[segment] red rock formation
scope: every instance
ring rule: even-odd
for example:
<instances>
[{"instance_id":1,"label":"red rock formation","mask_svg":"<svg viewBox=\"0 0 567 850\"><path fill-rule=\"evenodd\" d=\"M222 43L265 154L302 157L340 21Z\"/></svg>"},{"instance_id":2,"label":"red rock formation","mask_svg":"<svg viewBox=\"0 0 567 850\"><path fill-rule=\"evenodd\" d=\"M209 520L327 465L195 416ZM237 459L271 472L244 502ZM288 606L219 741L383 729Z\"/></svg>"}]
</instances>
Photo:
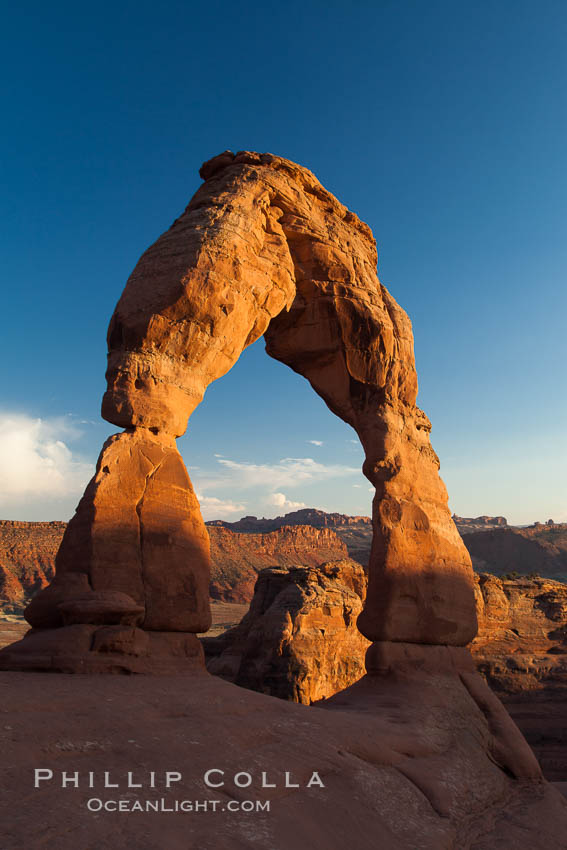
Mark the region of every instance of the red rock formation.
<instances>
[{"instance_id":1,"label":"red rock formation","mask_svg":"<svg viewBox=\"0 0 567 850\"><path fill-rule=\"evenodd\" d=\"M0 520L0 608L7 610L20 610L32 596L49 583L55 573L55 559L66 525L62 522L25 522Z\"/></svg>"},{"instance_id":2,"label":"red rock formation","mask_svg":"<svg viewBox=\"0 0 567 850\"><path fill-rule=\"evenodd\" d=\"M186 471L172 437L157 436L143 428L110 437L102 450L94 476L66 530L56 558L56 575L50 586L36 596L26 608L26 618L34 630L20 642L2 653L6 666L16 665L24 669L57 669L66 672L110 672L114 671L161 672L202 663L202 650L194 633L207 630L210 624L209 585L209 539ZM114 625L113 639L108 640L108 627ZM140 611L133 623L130 614L131 610ZM73 610L72 624L68 624L69 610Z\"/></svg>"},{"instance_id":3,"label":"red rock formation","mask_svg":"<svg viewBox=\"0 0 567 850\"><path fill-rule=\"evenodd\" d=\"M299 565L312 566L347 557L347 547L330 528L316 528L298 525L290 527L283 527L273 532L256 534L236 533L221 527L208 526L211 545L211 596L215 599L236 602L250 602L254 594L254 588L258 572L268 567Z\"/></svg>"},{"instance_id":4,"label":"red rock formation","mask_svg":"<svg viewBox=\"0 0 567 850\"><path fill-rule=\"evenodd\" d=\"M369 229L325 191L308 171L274 156L243 153L233 158L227 153L206 165L207 180L178 221L144 254L128 283L110 325L109 387L103 403L104 417L123 427L146 426L180 435L209 383L229 370L244 347L266 332L267 352L305 376L336 414L355 427L366 451L365 472L377 488L374 509L375 540L367 609L360 622L369 638L461 643L469 641L476 629L469 558L449 518L446 493L438 475L438 461L429 444L427 418L414 406L417 388L410 321L376 278L376 247Z\"/></svg>"},{"instance_id":5,"label":"red rock formation","mask_svg":"<svg viewBox=\"0 0 567 850\"><path fill-rule=\"evenodd\" d=\"M212 599L242 603L252 600L257 573L268 566L302 565L316 565L348 556L346 546L333 530L325 527L317 528L296 525L265 534L238 534L221 527L207 526L211 550L211 579L209 589ZM54 523L0 522L0 611L20 613L33 595L53 577L55 570L55 557L67 524L62 522ZM51 606L47 606L47 616L43 627L49 627L53 622ZM30 610L37 610L39 599Z\"/></svg>"},{"instance_id":6,"label":"red rock formation","mask_svg":"<svg viewBox=\"0 0 567 850\"><path fill-rule=\"evenodd\" d=\"M350 516L335 512L331 513L311 508L307 508L290 512L282 516L268 519L264 518L260 519L254 516L246 516L235 522L229 522L221 520L209 521L205 524L209 527L223 527L235 532L265 532L274 531L285 526L308 525L317 528L333 528L358 525L371 527L371 518L366 516Z\"/></svg>"},{"instance_id":7,"label":"red rock formation","mask_svg":"<svg viewBox=\"0 0 567 850\"><path fill-rule=\"evenodd\" d=\"M477 610L480 630L471 647L476 665L499 696L535 752L547 779L567 783L567 741L565 735L565 719L567 712L567 585L552 580L519 578L514 580L502 580L491 575L480 575L477 580Z\"/></svg>"},{"instance_id":8,"label":"red rock formation","mask_svg":"<svg viewBox=\"0 0 567 850\"><path fill-rule=\"evenodd\" d=\"M145 609L141 625L150 631L205 631L211 623L208 597L209 541L183 462L172 439L157 438L143 428L111 437L103 448L94 477L88 486L75 515L69 524L57 555L55 587L67 587L67 575L86 574L91 591L119 591L128 595ZM37 604L43 604L41 595L28 606L26 617L32 626L38 626L33 614ZM52 626L61 625L60 603L52 612ZM167 553L166 563L163 557L164 549Z\"/></svg>"},{"instance_id":9,"label":"red rock formation","mask_svg":"<svg viewBox=\"0 0 567 850\"><path fill-rule=\"evenodd\" d=\"M429 443L429 420L415 405L417 388L410 321L376 277L376 247L369 228L331 196L306 169L271 155L225 153L203 165L204 184L181 217L140 259L116 308L109 327L108 388L103 400L103 416L128 431L105 444L96 472L66 533L57 561L56 594L37 600L43 625L51 603L51 625L59 623L61 598L79 592L68 576L83 573L92 589L122 591L145 609L143 626L150 631L199 630L207 625L208 554L203 525L189 480L174 445L209 383L227 372L245 347L265 332L268 352L306 377L332 410L357 430L366 453L364 472L376 488L373 510L374 536L367 603L358 623L368 639L466 644L476 631L470 561L448 513L446 492L438 474L439 462ZM35 604L28 613L33 624ZM176 494L171 506L168 493Z\"/></svg>"},{"instance_id":10,"label":"red rock formation","mask_svg":"<svg viewBox=\"0 0 567 850\"><path fill-rule=\"evenodd\" d=\"M0 779L5 804L2 814L2 850L39 847L47 835L55 850L115 850L119 839L126 848L233 850L345 850L511 850L565 850L567 803L549 783L514 780L514 771L528 772L521 763L510 761L498 746L498 714L485 715L446 664L444 672L424 669L409 675L366 676L350 690L317 707L307 707L240 688L204 672L185 677L102 676L95 682L88 676L0 673L2 704ZM88 813L87 800L94 798L142 804L141 810ZM216 810L170 811L177 800L220 802ZM213 767L224 770L225 787L207 789L202 778ZM226 810L244 800L269 801L270 811ZM34 768L53 768L54 779L33 790ZM60 789L62 772L80 777L80 788ZM252 775L251 788L237 788L233 777L244 770ZM181 771L183 780L165 788L167 770ZM145 808L145 802L163 800L168 810L162 814ZM316 770L325 786L305 787ZM103 789L105 770L120 788ZM126 789L128 771L143 788ZM285 788L285 771L299 788ZM262 788L262 772L274 787ZM94 788L88 788L89 772L94 773ZM150 788L150 770L154 772L156 788Z\"/></svg>"},{"instance_id":11,"label":"red rock formation","mask_svg":"<svg viewBox=\"0 0 567 850\"><path fill-rule=\"evenodd\" d=\"M353 628L353 615L366 596L366 577L352 561L309 569L265 570L260 574L253 603L241 623L217 638L204 640L209 671L247 688L307 704L330 696L354 684L363 675L368 644ZM476 578L476 591L479 632L471 648L476 667L495 690L533 748L548 779L567 782L567 748L563 732L567 699L567 585L542 579L502 581L488 574ZM412 666L417 660L411 645L376 643L366 657L368 671L380 677L404 674L413 677ZM443 658L429 651L419 663L444 665Z\"/></svg>"},{"instance_id":12,"label":"red rock formation","mask_svg":"<svg viewBox=\"0 0 567 850\"><path fill-rule=\"evenodd\" d=\"M368 596L358 625L369 640L464 645L476 634L471 562L449 514L446 490L438 474L439 462L429 442L430 421L416 406L417 385L410 320L376 277L376 246L370 229L326 191L308 170L270 154L225 152L202 166L203 184L181 217L142 256L125 287L109 325L107 387L102 406L103 417L127 431L105 444L94 478L66 532L57 561L56 591L71 598L79 591L67 578L81 572L93 590L123 591L145 609L144 628L151 631L202 630L207 624L208 555L204 527L189 481L174 444L210 383L230 370L244 348L265 333L268 353L304 376L333 412L356 429L366 454L363 471L376 488ZM53 625L60 620L61 595L38 601L43 624L51 603Z\"/></svg>"},{"instance_id":13,"label":"red rock formation","mask_svg":"<svg viewBox=\"0 0 567 850\"><path fill-rule=\"evenodd\" d=\"M239 625L217 638L205 640L209 671L245 687L285 699L308 704L332 695L355 682L365 674L364 659L369 643L359 632L356 625L366 593L366 578L363 568L353 561L344 560L321 565L315 568L297 567L263 570L259 575L250 609Z\"/></svg>"},{"instance_id":14,"label":"red rock formation","mask_svg":"<svg viewBox=\"0 0 567 850\"><path fill-rule=\"evenodd\" d=\"M528 579L502 580L492 575L484 574L477 577L476 591L479 631L470 648L479 668L496 691L503 695L567 686L567 585L546 579Z\"/></svg>"},{"instance_id":15,"label":"red rock formation","mask_svg":"<svg viewBox=\"0 0 567 850\"><path fill-rule=\"evenodd\" d=\"M238 756L257 751L268 724L263 709L278 711L263 699L201 675L194 631L207 622L208 555L205 529L189 481L174 444L211 381L227 373L245 347L265 333L268 353L306 377L335 414L356 429L366 454L363 471L376 489L372 518L374 534L366 602L358 621L364 636L375 642L367 652L369 675L334 697L308 721L299 764L316 726L324 727L334 746L324 771L333 785L345 758L378 762L387 773L364 773L367 783L344 787L320 806L316 820L293 822L293 846L342 846L354 833L341 826L352 790L365 796L357 836L371 811L380 811L360 844L370 846L385 835L384 848L422 845L427 834L427 848L511 845L530 828L534 796L543 802L539 810L564 837L558 800L541 785L541 773L531 751L496 698L476 673L465 645L477 629L470 558L451 519L437 458L429 442L430 421L416 406L417 385L410 320L376 278L376 246L369 228L330 195L306 169L272 155L224 153L202 166L203 185L179 220L141 257L116 308L109 330L109 358L103 416L127 431L106 443L95 474L66 533L58 557L56 579L33 603L33 614L55 623L71 614L73 624L35 629L23 641L0 652L0 667L74 672L195 670L199 734L204 733L209 756L226 752L227 714L219 710L225 689L233 721L262 713L260 724L243 724ZM282 748L303 722L295 710ZM508 817L501 800L512 801L515 815ZM175 746L185 748L187 723ZM187 819L184 814L183 839L187 843ZM198 846L204 835L192 832Z\"/></svg>"},{"instance_id":16,"label":"red rock formation","mask_svg":"<svg viewBox=\"0 0 567 850\"><path fill-rule=\"evenodd\" d=\"M567 579L567 525L558 525L551 526L537 525L526 528L500 528L496 530L465 534L464 541L474 561L476 570L491 572L501 575L516 572L520 574L542 574L549 578Z\"/></svg>"},{"instance_id":17,"label":"red rock formation","mask_svg":"<svg viewBox=\"0 0 567 850\"><path fill-rule=\"evenodd\" d=\"M506 518L502 516L495 517L484 515L475 518L463 517L453 514L452 518L458 530L461 535L474 531L487 530L492 530L495 528L507 527L508 523Z\"/></svg>"}]
</instances>

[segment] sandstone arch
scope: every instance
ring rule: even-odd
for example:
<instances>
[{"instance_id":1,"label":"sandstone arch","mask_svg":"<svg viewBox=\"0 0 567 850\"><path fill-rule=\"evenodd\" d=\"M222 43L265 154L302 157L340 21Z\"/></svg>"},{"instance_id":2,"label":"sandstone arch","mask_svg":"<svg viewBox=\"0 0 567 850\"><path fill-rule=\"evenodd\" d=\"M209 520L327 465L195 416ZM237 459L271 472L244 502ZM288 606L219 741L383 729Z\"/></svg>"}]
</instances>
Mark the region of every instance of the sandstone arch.
<instances>
[{"instance_id":1,"label":"sandstone arch","mask_svg":"<svg viewBox=\"0 0 567 850\"><path fill-rule=\"evenodd\" d=\"M60 548L55 582L32 602L26 615L35 629L50 629L50 665L61 668L53 658L73 656L69 641L82 641L80 652L91 660L80 669L106 669L109 657L127 669L147 669L149 659L199 655L194 633L208 629L208 538L189 479L175 444L209 384L229 370L245 347L265 333L268 353L307 378L331 410L356 429L366 454L363 470L376 489L373 505L374 536L367 603L358 625L369 640L461 646L477 633L471 562L451 519L437 458L429 442L430 421L416 405L417 385L410 320L378 280L376 246L370 229L326 191L310 172L289 161L268 154L224 152L201 167L204 182L184 212L142 256L127 283L110 322L107 385L102 406L103 417L125 430L105 443L98 464ZM45 651L38 643L34 664Z\"/></svg>"}]
</instances>

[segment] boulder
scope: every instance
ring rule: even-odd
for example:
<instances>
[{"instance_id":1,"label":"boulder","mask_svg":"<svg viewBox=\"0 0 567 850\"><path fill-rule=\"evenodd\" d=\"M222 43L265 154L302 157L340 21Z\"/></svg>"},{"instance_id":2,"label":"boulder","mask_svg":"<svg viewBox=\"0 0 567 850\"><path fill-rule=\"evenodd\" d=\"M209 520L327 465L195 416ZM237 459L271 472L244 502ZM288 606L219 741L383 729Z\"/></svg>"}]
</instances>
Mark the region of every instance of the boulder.
<instances>
[{"instance_id":1,"label":"boulder","mask_svg":"<svg viewBox=\"0 0 567 850\"><path fill-rule=\"evenodd\" d=\"M263 570L258 577L250 610L238 625L219 637L204 640L208 670L239 685L285 699L308 704L329 696L348 686L364 675L364 656L369 643L357 629L357 619L361 612L366 589L366 579L362 566L350 560L342 560L315 567L293 567Z\"/></svg>"}]
</instances>

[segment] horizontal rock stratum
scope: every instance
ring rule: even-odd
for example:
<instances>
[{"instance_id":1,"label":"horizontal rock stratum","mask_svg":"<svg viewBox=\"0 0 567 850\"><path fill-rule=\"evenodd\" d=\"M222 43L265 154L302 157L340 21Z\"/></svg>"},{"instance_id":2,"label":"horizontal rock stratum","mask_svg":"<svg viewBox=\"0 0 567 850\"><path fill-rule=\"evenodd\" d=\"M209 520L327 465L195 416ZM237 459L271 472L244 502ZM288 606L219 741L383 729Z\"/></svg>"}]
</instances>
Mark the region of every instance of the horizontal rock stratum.
<instances>
[{"instance_id":1,"label":"horizontal rock stratum","mask_svg":"<svg viewBox=\"0 0 567 850\"><path fill-rule=\"evenodd\" d=\"M298 525L278 527L276 531L262 533L236 533L222 526L208 525L207 532L210 541L211 559L210 592L211 598L229 602L245 603L252 599L257 572L269 566L305 565L312 566L347 557L347 546L331 527L317 527ZM0 521L0 610L9 613L20 613L33 595L48 584L55 574L55 558L67 525L63 522L22 522Z\"/></svg>"},{"instance_id":2,"label":"horizontal rock stratum","mask_svg":"<svg viewBox=\"0 0 567 850\"><path fill-rule=\"evenodd\" d=\"M486 573L477 577L476 589L479 632L472 645L473 657L489 682L499 694L509 695L517 693L543 691L548 698L555 689L563 691L567 697L567 585L543 578L505 580Z\"/></svg>"},{"instance_id":3,"label":"horizontal rock stratum","mask_svg":"<svg viewBox=\"0 0 567 850\"><path fill-rule=\"evenodd\" d=\"M207 527L211 549L211 596L216 599L235 602L251 602L258 573L266 567L291 566L316 566L332 560L348 557L347 547L331 528L297 525L282 527L275 531L264 533L236 533L222 527Z\"/></svg>"}]
</instances>

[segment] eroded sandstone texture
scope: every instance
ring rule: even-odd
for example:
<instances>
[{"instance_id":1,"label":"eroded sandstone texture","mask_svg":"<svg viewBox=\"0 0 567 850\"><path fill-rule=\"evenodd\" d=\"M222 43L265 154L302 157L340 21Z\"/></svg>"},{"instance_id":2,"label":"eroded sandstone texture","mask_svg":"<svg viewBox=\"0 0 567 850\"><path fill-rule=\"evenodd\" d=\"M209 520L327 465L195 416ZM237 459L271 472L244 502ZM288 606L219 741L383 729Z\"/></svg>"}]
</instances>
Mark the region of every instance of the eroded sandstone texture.
<instances>
[{"instance_id":1,"label":"eroded sandstone texture","mask_svg":"<svg viewBox=\"0 0 567 850\"><path fill-rule=\"evenodd\" d=\"M141 258L127 283L109 325L107 387L102 406L103 417L126 430L105 443L96 472L65 535L58 557L55 582L32 603L27 616L36 628L58 628L65 602L93 593L119 591L144 610L136 627L143 633L191 633L208 628L208 553L205 530L188 477L174 444L209 384L230 370L244 348L265 333L268 353L304 376L333 412L356 429L366 454L363 471L375 487L368 595L358 626L369 640L465 646L477 631L470 558L451 519L437 457L429 442L430 422L416 405L417 385L410 320L378 280L376 246L370 229L326 191L308 170L270 154L224 152L201 167L204 182L185 211ZM98 623L85 613L85 621L64 628L90 627ZM142 652L139 641L132 638L131 652ZM50 656L51 667L57 669L55 649ZM92 636L89 659L98 641Z\"/></svg>"},{"instance_id":2,"label":"eroded sandstone texture","mask_svg":"<svg viewBox=\"0 0 567 850\"><path fill-rule=\"evenodd\" d=\"M304 566L317 566L331 560L340 560L348 557L347 547L331 528L314 528L310 526L297 525L290 527L284 526L275 531L264 533L235 533L223 527L208 526L211 549L212 572L210 589L212 598L230 602L250 602L254 594L254 588L259 571L269 567Z\"/></svg>"},{"instance_id":3,"label":"eroded sandstone texture","mask_svg":"<svg viewBox=\"0 0 567 850\"><path fill-rule=\"evenodd\" d=\"M47 585L53 577L55 557L67 523L57 521L47 522L25 522L0 520L0 609L8 613L18 613L34 594Z\"/></svg>"},{"instance_id":4,"label":"eroded sandstone texture","mask_svg":"<svg viewBox=\"0 0 567 850\"><path fill-rule=\"evenodd\" d=\"M284 699L307 704L329 697L360 679L365 674L364 659L369 643L358 630L356 625L366 594L366 578L362 565L350 560L340 560L313 568L295 567L263 570L258 577L253 600L248 612L239 624L217 638L205 639L205 649L209 671L239 685Z\"/></svg>"},{"instance_id":5,"label":"eroded sandstone texture","mask_svg":"<svg viewBox=\"0 0 567 850\"><path fill-rule=\"evenodd\" d=\"M505 698L518 693L532 692L533 696L549 698L551 692L562 693L564 699L567 691L567 585L543 578L504 580L489 574L482 574L476 577L476 590L479 631L470 648L477 665L497 693Z\"/></svg>"}]
</instances>

